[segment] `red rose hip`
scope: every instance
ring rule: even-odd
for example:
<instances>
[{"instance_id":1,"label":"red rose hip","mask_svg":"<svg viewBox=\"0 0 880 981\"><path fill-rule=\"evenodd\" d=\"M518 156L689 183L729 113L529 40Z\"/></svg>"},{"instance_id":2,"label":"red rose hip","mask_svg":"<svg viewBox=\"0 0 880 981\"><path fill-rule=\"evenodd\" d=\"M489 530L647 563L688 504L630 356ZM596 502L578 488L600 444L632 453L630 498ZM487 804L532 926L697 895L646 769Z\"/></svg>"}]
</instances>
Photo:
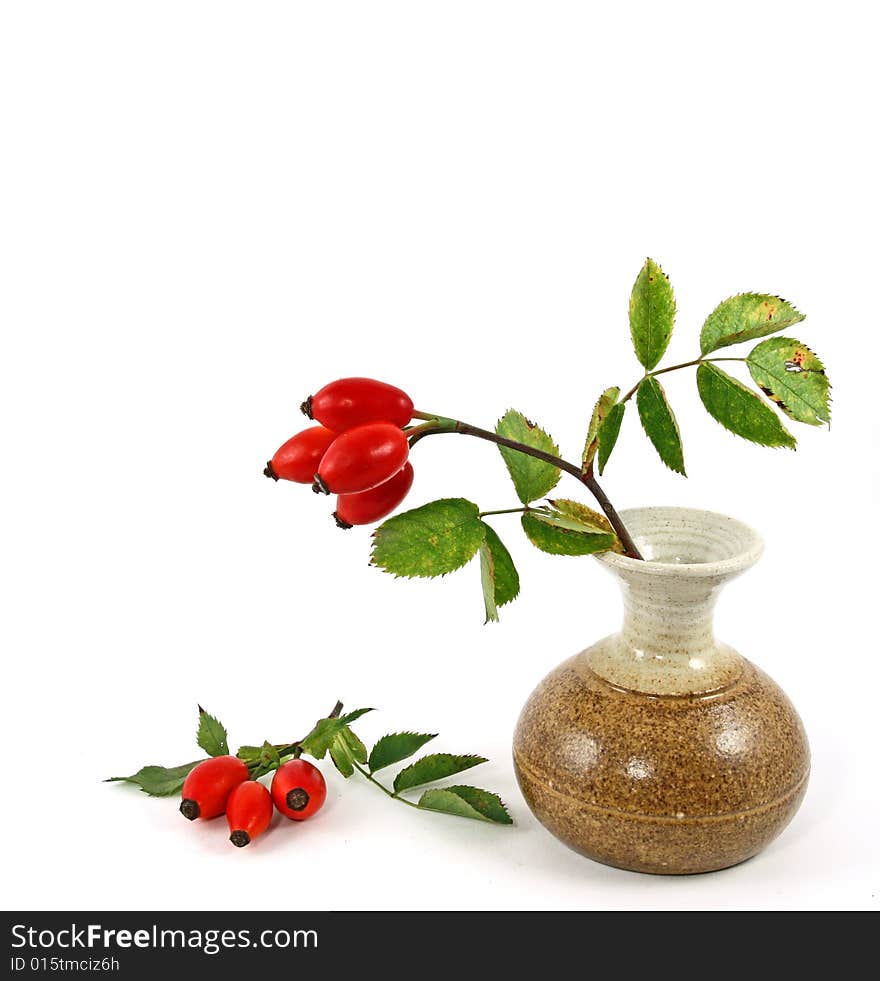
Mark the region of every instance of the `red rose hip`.
<instances>
[{"instance_id":1,"label":"red rose hip","mask_svg":"<svg viewBox=\"0 0 880 981\"><path fill-rule=\"evenodd\" d=\"M277 451L264 470L264 475L275 480L282 479L306 484L311 484L322 458L336 437L335 433L322 426L315 426L301 432L285 442Z\"/></svg>"},{"instance_id":2,"label":"red rose hip","mask_svg":"<svg viewBox=\"0 0 880 981\"><path fill-rule=\"evenodd\" d=\"M343 494L338 496L336 510L333 515L339 527L344 528L372 523L384 517L394 510L408 494L413 482L414 472L411 464L407 462L403 469L394 476L378 486L369 490L354 494Z\"/></svg>"},{"instance_id":3,"label":"red rose hip","mask_svg":"<svg viewBox=\"0 0 880 981\"><path fill-rule=\"evenodd\" d=\"M209 819L224 813L230 793L249 776L247 765L235 756L227 755L212 758L199 763L187 776L182 789L182 802L179 810L189 821L198 818Z\"/></svg>"},{"instance_id":4,"label":"red rose hip","mask_svg":"<svg viewBox=\"0 0 880 981\"><path fill-rule=\"evenodd\" d=\"M399 428L404 426L412 419L414 408L413 403L409 396L400 389L386 383L368 378L355 377L336 380L326 385L302 404L302 411L309 417L338 433L363 424L382 421L393 423Z\"/></svg>"},{"instance_id":5,"label":"red rose hip","mask_svg":"<svg viewBox=\"0 0 880 981\"><path fill-rule=\"evenodd\" d=\"M407 462L409 446L406 434L392 423L381 422L362 425L346 431L337 436L323 457L315 474L313 489L317 492L342 494L357 493L376 487L388 480L401 470Z\"/></svg>"},{"instance_id":6,"label":"red rose hip","mask_svg":"<svg viewBox=\"0 0 880 981\"><path fill-rule=\"evenodd\" d=\"M268 789L259 781L248 780L239 784L232 792L229 797L226 810L231 842L238 847L244 847L268 828L273 814L273 806L272 797Z\"/></svg>"},{"instance_id":7,"label":"red rose hip","mask_svg":"<svg viewBox=\"0 0 880 981\"><path fill-rule=\"evenodd\" d=\"M271 796L278 810L292 820L302 821L310 817L320 809L326 799L326 784L320 770L308 761L301 759L296 759L283 764L275 773L271 787Z\"/></svg>"}]
</instances>

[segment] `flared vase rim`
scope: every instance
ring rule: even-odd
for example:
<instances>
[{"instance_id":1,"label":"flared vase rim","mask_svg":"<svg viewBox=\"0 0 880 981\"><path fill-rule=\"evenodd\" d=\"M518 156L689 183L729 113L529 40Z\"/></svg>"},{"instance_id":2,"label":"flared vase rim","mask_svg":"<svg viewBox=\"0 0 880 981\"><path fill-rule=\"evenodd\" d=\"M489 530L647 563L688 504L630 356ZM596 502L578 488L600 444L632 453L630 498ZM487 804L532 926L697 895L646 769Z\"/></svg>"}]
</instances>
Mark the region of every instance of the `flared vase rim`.
<instances>
[{"instance_id":1,"label":"flared vase rim","mask_svg":"<svg viewBox=\"0 0 880 981\"><path fill-rule=\"evenodd\" d=\"M609 551L596 555L596 559L610 569L624 576L632 574L661 577L696 578L731 577L751 567L760 557L764 548L763 539L755 529L740 520L719 512L686 507L653 506L625 509L620 512L621 518L645 557L645 561ZM664 540L663 553L678 552L674 561L655 558L653 545L661 536ZM708 557L690 561L686 557L699 551ZM680 547L676 549L675 534L680 536Z\"/></svg>"}]
</instances>

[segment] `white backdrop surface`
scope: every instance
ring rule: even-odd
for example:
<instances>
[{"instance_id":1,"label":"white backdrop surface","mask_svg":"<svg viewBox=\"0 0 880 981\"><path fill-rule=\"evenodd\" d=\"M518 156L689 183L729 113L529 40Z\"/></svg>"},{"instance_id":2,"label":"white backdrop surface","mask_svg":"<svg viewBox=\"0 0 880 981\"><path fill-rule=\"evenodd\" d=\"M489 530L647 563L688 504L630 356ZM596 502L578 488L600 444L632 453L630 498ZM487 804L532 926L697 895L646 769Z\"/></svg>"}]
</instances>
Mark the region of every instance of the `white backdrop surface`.
<instances>
[{"instance_id":1,"label":"white backdrop surface","mask_svg":"<svg viewBox=\"0 0 880 981\"><path fill-rule=\"evenodd\" d=\"M523 3L178 3L7 3L0 14L2 409L3 734L7 757L3 902L7 909L474 909L877 908L877 743L877 192L875 11L864 3L615 4ZM522 598L484 627L476 564L439 582L401 582L368 567L369 530L336 531L325 499L260 476L267 455L303 424L298 402L329 379L350 374L375 375L408 389L418 406L489 426L511 405L538 419L576 459L596 393L639 377L626 326L629 288L646 254L660 260L675 286L679 313L669 359L694 357L700 323L721 298L745 290L780 292L809 315L795 332L823 356L835 388L831 431L797 426L798 452L762 450L726 434L702 410L689 372L666 377L682 430L689 480L665 470L630 414L604 484L618 507L679 503L727 512L758 527L768 546L760 565L728 588L718 609L717 632L779 680L803 715L814 753L811 789L793 825L759 858L721 874L677 879L640 876L591 864L556 842L532 819L515 785L508 744L518 710L532 688L555 663L618 626L617 586L591 559L555 559L532 550L512 517L496 519L521 571ZM147 764L192 760L196 702L223 718L235 743L296 738L337 699L381 708L358 726L367 740L399 727L441 732L436 749L491 757L472 779L503 794L518 823L508 830L411 811L325 766L331 793L322 816L300 827L285 825L241 852L228 846L224 824L187 826L173 805L100 780ZM494 448L450 436L419 445L411 505L452 494L491 508L516 503Z\"/></svg>"}]
</instances>

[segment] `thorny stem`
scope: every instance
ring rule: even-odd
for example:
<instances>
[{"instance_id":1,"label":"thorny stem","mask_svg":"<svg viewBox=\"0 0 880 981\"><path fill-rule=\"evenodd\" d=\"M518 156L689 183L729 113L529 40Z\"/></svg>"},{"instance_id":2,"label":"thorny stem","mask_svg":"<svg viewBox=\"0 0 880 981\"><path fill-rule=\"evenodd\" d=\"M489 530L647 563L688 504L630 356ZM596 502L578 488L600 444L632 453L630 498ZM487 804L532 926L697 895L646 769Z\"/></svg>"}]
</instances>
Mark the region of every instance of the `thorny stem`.
<instances>
[{"instance_id":1,"label":"thorny stem","mask_svg":"<svg viewBox=\"0 0 880 981\"><path fill-rule=\"evenodd\" d=\"M548 463L573 476L589 490L600 505L617 535L627 556L637 559L643 558L617 512L594 477L591 466L585 473L581 467L538 449L461 421L439 416L433 416L433 423L417 427L419 431L410 438L411 447L425 436L443 433L457 433L477 437L517 451ZM418 413L419 418L425 417L427 413Z\"/></svg>"},{"instance_id":2,"label":"thorny stem","mask_svg":"<svg viewBox=\"0 0 880 981\"><path fill-rule=\"evenodd\" d=\"M627 402L636 392L645 379L677 370L709 362L740 361L745 361L745 358L737 357L707 358L702 356L696 359L646 373L620 400L621 404Z\"/></svg>"}]
</instances>

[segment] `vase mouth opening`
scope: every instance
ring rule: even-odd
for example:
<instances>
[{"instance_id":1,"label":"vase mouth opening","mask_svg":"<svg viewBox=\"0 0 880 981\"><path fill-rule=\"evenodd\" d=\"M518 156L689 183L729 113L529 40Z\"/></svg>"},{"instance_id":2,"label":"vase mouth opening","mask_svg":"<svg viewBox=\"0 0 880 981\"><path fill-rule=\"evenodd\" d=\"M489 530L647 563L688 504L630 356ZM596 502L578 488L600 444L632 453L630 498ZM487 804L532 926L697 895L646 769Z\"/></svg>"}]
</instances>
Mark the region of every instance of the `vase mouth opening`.
<instances>
[{"instance_id":1,"label":"vase mouth opening","mask_svg":"<svg viewBox=\"0 0 880 981\"><path fill-rule=\"evenodd\" d=\"M644 575L700 577L731 576L748 568L756 562L763 550L763 541L756 531L741 521L716 512L681 507L648 507L623 510L620 515L643 557L643 561L612 552L606 552L596 556L603 564L621 573L632 572Z\"/></svg>"}]
</instances>

